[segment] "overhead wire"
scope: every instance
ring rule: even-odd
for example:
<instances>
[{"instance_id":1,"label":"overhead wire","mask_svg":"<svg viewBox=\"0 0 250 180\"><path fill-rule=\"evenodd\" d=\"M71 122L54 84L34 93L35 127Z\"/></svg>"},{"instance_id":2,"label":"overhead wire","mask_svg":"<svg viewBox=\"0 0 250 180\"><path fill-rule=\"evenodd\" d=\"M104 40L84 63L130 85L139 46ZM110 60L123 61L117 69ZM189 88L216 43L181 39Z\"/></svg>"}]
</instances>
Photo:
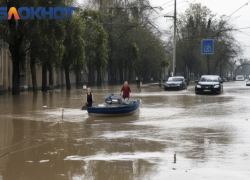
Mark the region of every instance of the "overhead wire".
<instances>
[{"instance_id":1,"label":"overhead wire","mask_svg":"<svg viewBox=\"0 0 250 180\"><path fill-rule=\"evenodd\" d=\"M245 33L241 31L237 31L245 35L250 36L250 34Z\"/></svg>"},{"instance_id":2,"label":"overhead wire","mask_svg":"<svg viewBox=\"0 0 250 180\"><path fill-rule=\"evenodd\" d=\"M177 9L177 10L182 9L184 7L189 6L189 4L187 5L182 6L178 8ZM174 10L170 11L164 15L172 15L170 13L174 12ZM162 15L160 15L156 17L150 20L154 20L160 17L162 17ZM190 4L192 4L191 2ZM182 2L183 2L183 1L182 0ZM180 1L180 3L181 3L181 2ZM178 4L178 3L177 2L177 4Z\"/></svg>"},{"instance_id":3,"label":"overhead wire","mask_svg":"<svg viewBox=\"0 0 250 180\"><path fill-rule=\"evenodd\" d=\"M250 0L249 1L243 5L231 14L227 17L230 17L241 9L245 6L249 4L248 3L250 2ZM217 36L220 31L220 30L229 20L229 19L223 23L222 24L218 30L213 37L214 38Z\"/></svg>"},{"instance_id":4,"label":"overhead wire","mask_svg":"<svg viewBox=\"0 0 250 180\"><path fill-rule=\"evenodd\" d=\"M160 6L161 7L166 5L175 0L172 0Z\"/></svg>"},{"instance_id":5,"label":"overhead wire","mask_svg":"<svg viewBox=\"0 0 250 180\"><path fill-rule=\"evenodd\" d=\"M250 29L250 27L246 27L242 28L237 28L237 30L242 29Z\"/></svg>"},{"instance_id":6,"label":"overhead wire","mask_svg":"<svg viewBox=\"0 0 250 180\"><path fill-rule=\"evenodd\" d=\"M249 4L248 3L250 2L250 0L249 1L243 5L229 16L230 17L241 9L245 6Z\"/></svg>"}]
</instances>

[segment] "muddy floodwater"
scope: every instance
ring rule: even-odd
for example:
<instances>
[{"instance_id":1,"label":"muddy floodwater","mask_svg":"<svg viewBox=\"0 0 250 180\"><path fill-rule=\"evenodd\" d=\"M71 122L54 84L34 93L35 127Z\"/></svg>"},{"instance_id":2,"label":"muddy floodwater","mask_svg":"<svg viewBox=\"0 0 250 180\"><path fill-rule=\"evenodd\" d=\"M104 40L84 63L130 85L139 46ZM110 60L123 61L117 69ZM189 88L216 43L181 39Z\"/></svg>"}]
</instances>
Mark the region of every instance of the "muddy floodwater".
<instances>
[{"instance_id":1,"label":"muddy floodwater","mask_svg":"<svg viewBox=\"0 0 250 180\"><path fill-rule=\"evenodd\" d=\"M131 96L143 100L139 111L133 115L117 117L89 117L86 111L80 110L84 103L85 91L80 89L64 90L56 90L45 93L39 92L35 95L31 92L22 93L19 97L6 94L0 96L0 179L7 180L119 180L182 180L186 179L197 180L205 179L216 180L250 180L250 87L246 87L244 82L224 82L224 92L220 95L194 95L194 85L189 86L187 90L181 91L165 91L157 85L143 85L140 91L135 85L131 85L132 92ZM104 96L111 93L118 94L121 86L92 87L96 102L94 104L104 103ZM62 122L62 108L64 108L64 116Z\"/></svg>"}]
</instances>

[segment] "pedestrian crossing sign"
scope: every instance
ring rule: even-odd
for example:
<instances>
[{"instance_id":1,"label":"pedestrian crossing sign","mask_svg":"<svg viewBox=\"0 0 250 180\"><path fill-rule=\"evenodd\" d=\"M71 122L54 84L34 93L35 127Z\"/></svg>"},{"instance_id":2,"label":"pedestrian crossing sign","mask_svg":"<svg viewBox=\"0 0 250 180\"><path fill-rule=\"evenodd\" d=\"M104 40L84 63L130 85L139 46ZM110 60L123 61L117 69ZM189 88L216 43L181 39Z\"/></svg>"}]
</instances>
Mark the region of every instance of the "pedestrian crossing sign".
<instances>
[{"instance_id":1,"label":"pedestrian crossing sign","mask_svg":"<svg viewBox=\"0 0 250 180\"><path fill-rule=\"evenodd\" d=\"M212 39L203 39L201 45L202 43L201 49L202 47L202 54L208 54L206 55L213 54L214 54L214 40Z\"/></svg>"}]
</instances>

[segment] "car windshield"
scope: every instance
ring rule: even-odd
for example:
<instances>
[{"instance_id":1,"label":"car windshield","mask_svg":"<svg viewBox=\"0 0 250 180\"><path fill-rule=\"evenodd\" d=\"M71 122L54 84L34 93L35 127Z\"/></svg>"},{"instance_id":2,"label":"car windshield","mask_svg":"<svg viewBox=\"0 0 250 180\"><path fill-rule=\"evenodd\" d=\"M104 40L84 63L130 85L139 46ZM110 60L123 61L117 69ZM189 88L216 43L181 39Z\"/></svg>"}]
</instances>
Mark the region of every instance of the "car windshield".
<instances>
[{"instance_id":1,"label":"car windshield","mask_svg":"<svg viewBox=\"0 0 250 180\"><path fill-rule=\"evenodd\" d=\"M177 78L171 77L167 80L170 81L183 81L183 78Z\"/></svg>"},{"instance_id":2,"label":"car windshield","mask_svg":"<svg viewBox=\"0 0 250 180\"><path fill-rule=\"evenodd\" d=\"M217 77L202 77L200 80L200 82L218 82L219 80L219 78Z\"/></svg>"}]
</instances>

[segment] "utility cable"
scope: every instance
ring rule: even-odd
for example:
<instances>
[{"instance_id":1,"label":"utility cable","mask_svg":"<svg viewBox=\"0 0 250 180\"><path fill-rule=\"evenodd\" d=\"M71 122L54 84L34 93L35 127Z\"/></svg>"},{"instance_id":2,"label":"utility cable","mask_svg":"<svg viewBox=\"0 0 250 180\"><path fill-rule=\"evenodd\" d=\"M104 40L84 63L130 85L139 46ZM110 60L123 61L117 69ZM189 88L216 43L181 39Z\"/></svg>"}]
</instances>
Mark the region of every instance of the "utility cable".
<instances>
[{"instance_id":1,"label":"utility cable","mask_svg":"<svg viewBox=\"0 0 250 180\"><path fill-rule=\"evenodd\" d=\"M227 17L230 17L241 9L245 6L249 4L248 3L250 2L250 0L249 1L243 5L231 14ZM223 23L222 24L218 30L215 34L212 39L216 37L219 33L221 28L229 21L229 19Z\"/></svg>"},{"instance_id":2,"label":"utility cable","mask_svg":"<svg viewBox=\"0 0 250 180\"><path fill-rule=\"evenodd\" d=\"M161 7L166 5L175 0L172 0L160 6Z\"/></svg>"}]
</instances>

